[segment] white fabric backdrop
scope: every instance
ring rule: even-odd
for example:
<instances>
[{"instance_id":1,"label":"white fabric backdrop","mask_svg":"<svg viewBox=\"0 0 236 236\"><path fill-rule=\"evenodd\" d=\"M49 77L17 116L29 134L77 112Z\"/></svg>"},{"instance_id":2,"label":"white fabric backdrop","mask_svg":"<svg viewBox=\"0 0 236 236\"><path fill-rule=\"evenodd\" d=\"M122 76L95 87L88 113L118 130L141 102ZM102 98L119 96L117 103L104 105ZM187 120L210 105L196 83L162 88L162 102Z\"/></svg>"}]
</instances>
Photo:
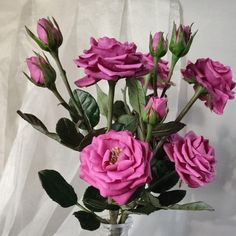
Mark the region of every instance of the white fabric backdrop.
<instances>
[{"instance_id":1,"label":"white fabric backdrop","mask_svg":"<svg viewBox=\"0 0 236 236\"><path fill-rule=\"evenodd\" d=\"M174 19L177 23L183 20L187 24L195 21L195 29L200 28L188 58L194 61L199 57L205 57L209 56L231 66L236 72L235 57L236 53L235 40L236 34L234 25L236 18L236 2L232 0L223 1L217 0L181 0L182 8L176 0L72 0L22 0L8 1L0 0L0 110L1 114L0 135L0 236L56 236L77 235L86 236L95 234L81 230L77 221L72 215L73 209L64 209L58 206L47 197L40 185L37 174L39 170L48 168L60 171L66 179L72 183L80 198L86 186L78 177L79 158L78 153L65 148L41 135L16 115L16 110L20 109L25 112L36 114L52 131L59 117L68 115L61 107L57 107L57 101L52 94L45 90L36 88L26 81L21 73L25 68L24 59L32 54L32 48L37 49L34 43L25 36L24 25L34 30L38 18L45 16L54 16L60 24L64 37L64 42L60 52L64 64L72 84L75 79L82 75L71 61L88 46L90 36L99 37L105 35L115 37L124 41L132 41L136 42L140 51L147 51L149 33L161 30L167 32ZM180 236L215 235L213 236L233 235L236 230L236 207L235 203L236 191L236 163L233 145L236 140L236 127L230 124L234 122L236 101L228 103L223 117L218 116L206 109L201 102L197 103L185 120L189 125L188 129L192 129L210 139L216 150L218 163L216 180L207 186L199 189L190 189L185 201L203 200L215 207L216 211L212 213L206 212L157 212L148 217L135 217L135 226L132 230L131 235L157 235L166 236L174 234ZM192 95L192 89L179 79L177 72L175 80L177 85L170 95L170 104L172 118ZM58 87L66 95L62 82L58 79ZM180 68L186 62L182 61L178 66ZM104 89L108 88L105 83L101 83ZM94 95L94 89L89 89Z\"/></svg>"}]
</instances>

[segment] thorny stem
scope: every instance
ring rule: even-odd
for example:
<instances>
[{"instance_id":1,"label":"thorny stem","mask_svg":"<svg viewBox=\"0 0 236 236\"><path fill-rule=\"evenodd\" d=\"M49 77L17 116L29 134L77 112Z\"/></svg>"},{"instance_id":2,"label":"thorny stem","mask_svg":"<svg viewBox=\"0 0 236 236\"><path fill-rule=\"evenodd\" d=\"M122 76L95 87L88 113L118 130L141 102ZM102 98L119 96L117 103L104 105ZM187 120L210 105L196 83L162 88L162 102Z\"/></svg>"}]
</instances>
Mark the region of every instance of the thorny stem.
<instances>
[{"instance_id":1,"label":"thorny stem","mask_svg":"<svg viewBox=\"0 0 236 236\"><path fill-rule=\"evenodd\" d=\"M112 125L113 111L113 107L114 99L115 89L116 81L108 81L109 85L109 89L108 102L108 111L107 126L107 131L109 131L110 130Z\"/></svg>"},{"instance_id":2,"label":"thorny stem","mask_svg":"<svg viewBox=\"0 0 236 236\"><path fill-rule=\"evenodd\" d=\"M166 85L162 92L161 97L164 97L166 92L169 87L170 81L173 74L174 69L177 62L178 62L179 58L177 57L173 54L172 55L171 66L169 72L167 80Z\"/></svg>"},{"instance_id":3,"label":"thorny stem","mask_svg":"<svg viewBox=\"0 0 236 236\"><path fill-rule=\"evenodd\" d=\"M60 74L64 83L66 87L70 97L77 112L78 112L79 116L83 117L84 121L85 124L88 131L92 131L93 129L88 119L88 118L85 113L79 100L77 102L75 99L72 91L67 78L66 71L64 70L58 55L58 52L50 52L56 63L60 72Z\"/></svg>"},{"instance_id":4,"label":"thorny stem","mask_svg":"<svg viewBox=\"0 0 236 236\"><path fill-rule=\"evenodd\" d=\"M195 93L183 109L180 113L175 120L176 122L180 122L182 119L187 113L193 105L198 98L199 98L201 94L205 93L205 88L201 87L203 86L198 86L195 91ZM165 136L163 137L162 137L160 141L158 143L154 150L153 155L155 156L160 147L163 145L167 137Z\"/></svg>"},{"instance_id":5,"label":"thorny stem","mask_svg":"<svg viewBox=\"0 0 236 236\"><path fill-rule=\"evenodd\" d=\"M157 79L158 67L157 69L159 60L159 58L157 57L152 58L154 59L154 63L153 76L153 86L154 96L156 97L158 96L157 91Z\"/></svg>"}]
</instances>

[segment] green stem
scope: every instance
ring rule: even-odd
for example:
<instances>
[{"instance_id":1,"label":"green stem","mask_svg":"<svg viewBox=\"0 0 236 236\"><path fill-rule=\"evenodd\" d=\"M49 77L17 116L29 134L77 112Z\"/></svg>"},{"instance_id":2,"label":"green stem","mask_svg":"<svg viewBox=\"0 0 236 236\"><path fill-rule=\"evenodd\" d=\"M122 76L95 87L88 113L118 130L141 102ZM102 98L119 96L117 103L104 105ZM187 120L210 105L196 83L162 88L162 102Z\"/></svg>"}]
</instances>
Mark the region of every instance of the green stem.
<instances>
[{"instance_id":1,"label":"green stem","mask_svg":"<svg viewBox=\"0 0 236 236\"><path fill-rule=\"evenodd\" d=\"M198 98L199 98L201 94L205 93L205 88L204 88L200 86L199 85L195 91L195 93L183 109L180 113L175 120L176 122L180 122L182 119L190 109ZM158 143L153 152L154 157L155 156L160 147L163 145L167 137L165 136L163 137L162 137L160 141Z\"/></svg>"},{"instance_id":2,"label":"green stem","mask_svg":"<svg viewBox=\"0 0 236 236\"><path fill-rule=\"evenodd\" d=\"M60 72L61 77L63 81L71 99L75 108L78 113L79 116L83 117L84 121L88 131L92 131L93 129L88 119L88 118L85 113L79 100L77 102L75 99L72 91L67 78L66 71L64 70L58 55L58 52L51 52L51 54L55 61L57 65Z\"/></svg>"},{"instance_id":3,"label":"green stem","mask_svg":"<svg viewBox=\"0 0 236 236\"><path fill-rule=\"evenodd\" d=\"M131 112L129 107L127 103L127 85L125 85L124 89L122 91L123 95L123 99L125 107L125 110L127 114L131 115Z\"/></svg>"},{"instance_id":4,"label":"green stem","mask_svg":"<svg viewBox=\"0 0 236 236\"><path fill-rule=\"evenodd\" d=\"M139 139L141 140L145 140L145 137L143 132L141 128L140 129L140 124L137 129Z\"/></svg>"},{"instance_id":5,"label":"green stem","mask_svg":"<svg viewBox=\"0 0 236 236\"><path fill-rule=\"evenodd\" d=\"M118 222L117 221L119 214L119 210L109 210L110 218L110 224L117 224ZM113 200L110 198L108 198L108 203L111 204L112 204Z\"/></svg>"},{"instance_id":6,"label":"green stem","mask_svg":"<svg viewBox=\"0 0 236 236\"><path fill-rule=\"evenodd\" d=\"M99 221L103 223L108 224L109 222L107 220L102 218L93 212L89 210L83 206L79 203L77 201L76 205L84 211L90 213L94 214Z\"/></svg>"},{"instance_id":7,"label":"green stem","mask_svg":"<svg viewBox=\"0 0 236 236\"><path fill-rule=\"evenodd\" d=\"M150 82L151 76L151 74L149 74L145 76L144 79L144 86L143 87L144 93L146 96L147 92L148 86Z\"/></svg>"},{"instance_id":8,"label":"green stem","mask_svg":"<svg viewBox=\"0 0 236 236\"><path fill-rule=\"evenodd\" d=\"M172 55L171 66L169 72L167 80L166 85L162 92L161 97L164 97L166 92L169 87L169 84L171 80L171 78L173 74L175 66L179 59L179 57L176 57L173 53Z\"/></svg>"},{"instance_id":9,"label":"green stem","mask_svg":"<svg viewBox=\"0 0 236 236\"><path fill-rule=\"evenodd\" d=\"M116 81L108 81L109 87L108 103L108 111L107 126L107 131L109 131L110 130L112 125L113 111L113 105L114 99L115 89Z\"/></svg>"},{"instance_id":10,"label":"green stem","mask_svg":"<svg viewBox=\"0 0 236 236\"><path fill-rule=\"evenodd\" d=\"M190 109L195 102L199 97L201 94L205 92L205 88L204 88L200 86L199 85L195 91L195 93L187 104L180 113L177 117L175 121L179 122L179 121L183 120L182 119Z\"/></svg>"},{"instance_id":11,"label":"green stem","mask_svg":"<svg viewBox=\"0 0 236 236\"><path fill-rule=\"evenodd\" d=\"M152 137L152 133L153 127L151 124L147 124L147 129L146 142L149 142L150 141Z\"/></svg>"},{"instance_id":12,"label":"green stem","mask_svg":"<svg viewBox=\"0 0 236 236\"><path fill-rule=\"evenodd\" d=\"M154 59L154 63L153 76L153 86L154 96L156 97L158 96L157 91L157 79L158 67L157 69L159 60L159 58L157 57L152 58Z\"/></svg>"},{"instance_id":13,"label":"green stem","mask_svg":"<svg viewBox=\"0 0 236 236\"><path fill-rule=\"evenodd\" d=\"M119 222L119 224L124 224L127 219L129 215L125 210L122 210L121 212L121 216Z\"/></svg>"},{"instance_id":14,"label":"green stem","mask_svg":"<svg viewBox=\"0 0 236 236\"><path fill-rule=\"evenodd\" d=\"M64 108L68 110L70 113L71 111L70 107L60 94L57 89L56 86L52 86L54 87L51 89L50 89L60 102L61 105L65 107Z\"/></svg>"}]
</instances>

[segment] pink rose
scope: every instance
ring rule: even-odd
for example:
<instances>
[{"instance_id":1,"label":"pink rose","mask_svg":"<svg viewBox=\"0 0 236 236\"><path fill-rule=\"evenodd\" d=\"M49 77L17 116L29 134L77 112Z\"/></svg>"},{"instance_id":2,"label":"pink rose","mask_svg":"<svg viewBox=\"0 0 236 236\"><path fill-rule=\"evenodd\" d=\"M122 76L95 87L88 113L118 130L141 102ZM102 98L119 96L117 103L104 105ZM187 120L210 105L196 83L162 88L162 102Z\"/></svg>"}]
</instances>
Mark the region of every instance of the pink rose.
<instances>
[{"instance_id":1,"label":"pink rose","mask_svg":"<svg viewBox=\"0 0 236 236\"><path fill-rule=\"evenodd\" d=\"M96 83L101 79L110 80L117 80L120 78L135 77L142 76L150 72L151 68L146 57L141 53L136 52L136 45L133 43L127 43L129 42L122 43L113 38L104 37L98 39L98 41L93 38L90 39L90 44L91 46L89 50L85 50L83 55L80 55L78 59L74 60L77 66L85 69L86 76L76 81L75 84L79 87L86 87L92 85Z\"/></svg>"},{"instance_id":2,"label":"pink rose","mask_svg":"<svg viewBox=\"0 0 236 236\"><path fill-rule=\"evenodd\" d=\"M51 84L54 84L56 77L56 73L54 69L51 66L43 57L39 56L33 56L31 57L26 59L26 61L28 68L30 72L30 77L27 76L33 83L39 86L48 87L50 87Z\"/></svg>"},{"instance_id":3,"label":"pink rose","mask_svg":"<svg viewBox=\"0 0 236 236\"><path fill-rule=\"evenodd\" d=\"M149 151L148 143L143 142L135 139L129 131L122 131L118 132L114 131L110 131L107 133L93 138L92 143L83 149L80 155L81 166L80 167L80 177L93 186L100 190L100 194L104 197L110 197L120 205L125 204L137 188L151 181L150 161L152 156L150 149Z\"/></svg>"},{"instance_id":4,"label":"pink rose","mask_svg":"<svg viewBox=\"0 0 236 236\"><path fill-rule=\"evenodd\" d=\"M63 38L59 28L58 27L55 21L54 19L54 22L56 25L55 27L52 22L52 21L48 19L43 18L38 20L37 29L37 33L40 40L51 48L57 48L62 44Z\"/></svg>"},{"instance_id":5,"label":"pink rose","mask_svg":"<svg viewBox=\"0 0 236 236\"><path fill-rule=\"evenodd\" d=\"M164 98L160 98L152 96L149 100L145 108L144 113L145 116L144 121L154 125L159 121L161 121L166 115L168 110L167 107L167 99L163 97Z\"/></svg>"},{"instance_id":6,"label":"pink rose","mask_svg":"<svg viewBox=\"0 0 236 236\"><path fill-rule=\"evenodd\" d=\"M152 48L150 48L150 52L153 56L157 56L159 58L163 57L166 53L168 49L168 42L167 38L166 41L163 36L163 32L157 32L155 33L153 38L151 38L152 42Z\"/></svg>"},{"instance_id":7,"label":"pink rose","mask_svg":"<svg viewBox=\"0 0 236 236\"><path fill-rule=\"evenodd\" d=\"M192 131L185 135L185 137L182 137L177 134L171 136L169 141L170 143L164 144L164 149L167 155L171 161L175 163L175 168L181 179L187 184L191 187L195 188L196 187L202 186L210 182L214 179L215 171L215 156L213 147L209 146L209 141L205 139L201 136L198 136Z\"/></svg>"},{"instance_id":8,"label":"pink rose","mask_svg":"<svg viewBox=\"0 0 236 236\"><path fill-rule=\"evenodd\" d=\"M177 41L179 40L180 36L181 33L183 32L184 37L186 45L190 39L191 33L191 26L187 25L188 26L180 25L177 31L176 30L176 35Z\"/></svg>"},{"instance_id":9,"label":"pink rose","mask_svg":"<svg viewBox=\"0 0 236 236\"><path fill-rule=\"evenodd\" d=\"M174 24L172 34L170 43L169 48L172 53L178 58L185 56L188 52L192 43L193 39L195 36L197 32L196 32L192 35L191 29L192 25L188 26L180 25L177 30L176 28L176 24Z\"/></svg>"},{"instance_id":10,"label":"pink rose","mask_svg":"<svg viewBox=\"0 0 236 236\"><path fill-rule=\"evenodd\" d=\"M152 46L154 50L155 50L158 44L160 38L160 34L163 32L156 32L153 37Z\"/></svg>"},{"instance_id":11,"label":"pink rose","mask_svg":"<svg viewBox=\"0 0 236 236\"><path fill-rule=\"evenodd\" d=\"M232 91L235 86L235 82L233 82L232 77L232 72L230 67L224 65L219 62L213 60L209 58L200 58L195 63L189 62L186 68L181 70L183 76L186 81L190 83L194 83L195 85L199 84L207 90L207 94L202 95L200 98L201 100L205 101L205 105L215 112L217 114L222 114L225 106L228 100L234 98L234 92Z\"/></svg>"}]
</instances>

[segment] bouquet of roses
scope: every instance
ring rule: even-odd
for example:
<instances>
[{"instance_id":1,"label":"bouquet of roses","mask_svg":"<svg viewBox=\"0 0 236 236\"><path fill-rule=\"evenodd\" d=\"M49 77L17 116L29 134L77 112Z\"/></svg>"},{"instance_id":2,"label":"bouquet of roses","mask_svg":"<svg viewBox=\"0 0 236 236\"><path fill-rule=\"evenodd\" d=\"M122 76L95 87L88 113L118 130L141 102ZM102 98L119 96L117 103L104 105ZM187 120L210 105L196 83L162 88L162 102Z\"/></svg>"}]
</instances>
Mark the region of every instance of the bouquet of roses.
<instances>
[{"instance_id":1,"label":"bouquet of roses","mask_svg":"<svg viewBox=\"0 0 236 236\"><path fill-rule=\"evenodd\" d=\"M42 122L36 116L18 111L19 115L33 126L37 130L67 147L80 152L80 178L91 185L86 189L81 203L78 202L77 196L73 188L57 171L48 169L39 171L39 177L43 187L51 199L55 201L63 207L68 207L76 205L81 209L73 214L79 221L82 228L88 230L95 230L99 228L101 223L114 225L125 223L130 214L148 214L160 210L214 210L209 205L201 201L182 204L177 204L186 196L186 191L179 188L182 182L193 188L201 187L213 180L215 173L215 156L214 149L204 137L190 130L184 137L176 133L186 126L180 121L198 99L202 100L208 108L217 114L222 114L227 101L234 98L232 75L231 68L209 58L200 58L195 63L189 62L181 72L184 80L193 86L193 96L174 121L165 122L168 115L168 98L166 92L175 85L171 80L176 63L188 53L195 35L191 31L192 26L174 25L170 41L160 32L150 36L148 53L137 52L137 46L133 43L122 43L113 38L105 37L97 39L90 38L90 48L73 61L80 68L84 69L85 76L74 82L80 88L96 85L97 91L97 99L87 92L81 89L76 89L72 91L65 71L59 57L59 48L64 40L56 20L43 18L38 21L37 30L38 37L26 27L27 34L37 43L39 47L50 55L55 61L70 97L70 101L65 101L56 86L57 74L45 54L37 53L26 60L30 75L25 74L28 79L37 86L49 89L58 99L60 103L68 112L68 117L60 118L56 125L56 132L50 132ZM121 80L125 80L125 86L122 90L123 100L115 100L115 93L116 85ZM104 93L97 83L101 80L107 80L109 87L109 94ZM107 118L107 125L103 127L98 127L101 114ZM163 59L169 49L172 56L170 62ZM109 218L100 212L109 211ZM169 190L176 186L179 181L179 187L174 190Z\"/></svg>"}]
</instances>

